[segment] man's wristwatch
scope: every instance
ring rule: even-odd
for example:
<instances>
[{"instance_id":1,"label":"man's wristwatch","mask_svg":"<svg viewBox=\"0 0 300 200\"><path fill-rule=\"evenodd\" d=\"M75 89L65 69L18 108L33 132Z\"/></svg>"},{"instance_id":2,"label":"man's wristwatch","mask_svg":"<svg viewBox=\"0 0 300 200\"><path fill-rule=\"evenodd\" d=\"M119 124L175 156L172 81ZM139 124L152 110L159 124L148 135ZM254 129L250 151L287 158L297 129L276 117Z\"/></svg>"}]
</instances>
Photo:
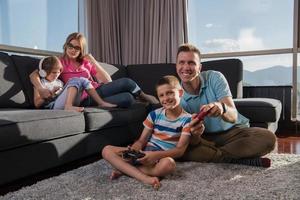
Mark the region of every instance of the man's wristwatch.
<instances>
[{"instance_id":1,"label":"man's wristwatch","mask_svg":"<svg viewBox=\"0 0 300 200\"><path fill-rule=\"evenodd\" d=\"M222 107L223 111L222 115L226 113L227 111L227 107L225 103L221 102Z\"/></svg>"}]
</instances>

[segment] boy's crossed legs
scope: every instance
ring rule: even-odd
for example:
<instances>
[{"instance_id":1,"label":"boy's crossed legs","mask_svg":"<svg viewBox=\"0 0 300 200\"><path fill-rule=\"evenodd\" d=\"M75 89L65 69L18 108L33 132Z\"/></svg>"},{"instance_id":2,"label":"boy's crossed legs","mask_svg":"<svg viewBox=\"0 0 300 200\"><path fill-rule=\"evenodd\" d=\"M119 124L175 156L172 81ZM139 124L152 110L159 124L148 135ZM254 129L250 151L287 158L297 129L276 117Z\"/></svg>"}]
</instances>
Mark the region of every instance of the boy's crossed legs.
<instances>
[{"instance_id":1,"label":"boy's crossed legs","mask_svg":"<svg viewBox=\"0 0 300 200\"><path fill-rule=\"evenodd\" d=\"M102 157L110 163L117 169L112 172L110 179L114 179L122 175L123 173L136 179L146 184L148 184L157 189L160 187L159 177L162 177L174 171L176 166L175 162L172 158L168 157L160 159L160 160L152 165L142 165L134 166L124 160L121 156L121 152L129 148L123 147L112 146L108 145L102 151Z\"/></svg>"}]
</instances>

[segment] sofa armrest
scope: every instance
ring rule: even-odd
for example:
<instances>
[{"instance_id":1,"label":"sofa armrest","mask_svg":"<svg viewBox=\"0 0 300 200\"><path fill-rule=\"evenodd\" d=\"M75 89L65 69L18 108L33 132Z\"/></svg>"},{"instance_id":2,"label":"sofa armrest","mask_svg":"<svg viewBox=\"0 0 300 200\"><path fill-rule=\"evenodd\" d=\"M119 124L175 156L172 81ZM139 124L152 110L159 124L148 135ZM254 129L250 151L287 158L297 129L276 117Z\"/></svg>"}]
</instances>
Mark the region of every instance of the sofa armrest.
<instances>
[{"instance_id":1,"label":"sofa armrest","mask_svg":"<svg viewBox=\"0 0 300 200\"><path fill-rule=\"evenodd\" d=\"M250 120L250 123L261 123L278 122L279 119L281 115L282 105L280 101L276 99L268 98L244 98L240 99L234 99L234 102L238 111Z\"/></svg>"}]
</instances>

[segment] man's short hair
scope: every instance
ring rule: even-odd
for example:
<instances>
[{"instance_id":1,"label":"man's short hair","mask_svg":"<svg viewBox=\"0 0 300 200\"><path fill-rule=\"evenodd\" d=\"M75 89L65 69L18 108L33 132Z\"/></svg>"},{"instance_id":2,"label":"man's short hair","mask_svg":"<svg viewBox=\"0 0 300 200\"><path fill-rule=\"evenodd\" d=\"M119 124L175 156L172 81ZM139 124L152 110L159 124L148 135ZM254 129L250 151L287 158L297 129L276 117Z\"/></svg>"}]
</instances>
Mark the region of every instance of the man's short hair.
<instances>
[{"instance_id":1,"label":"man's short hair","mask_svg":"<svg viewBox=\"0 0 300 200\"><path fill-rule=\"evenodd\" d=\"M200 60L201 58L201 54L199 49L195 46L191 44L185 43L181 45L180 45L178 49L176 58L178 58L179 53L182 52L192 52L196 53L199 57Z\"/></svg>"}]
</instances>

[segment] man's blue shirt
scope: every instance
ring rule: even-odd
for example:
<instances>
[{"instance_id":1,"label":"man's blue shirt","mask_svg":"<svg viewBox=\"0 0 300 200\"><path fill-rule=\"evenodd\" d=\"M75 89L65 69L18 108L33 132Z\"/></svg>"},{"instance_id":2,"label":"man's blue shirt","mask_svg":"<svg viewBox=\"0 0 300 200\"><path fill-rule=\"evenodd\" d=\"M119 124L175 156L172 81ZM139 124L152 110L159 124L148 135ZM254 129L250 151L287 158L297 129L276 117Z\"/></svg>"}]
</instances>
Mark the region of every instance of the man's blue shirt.
<instances>
[{"instance_id":1,"label":"man's blue shirt","mask_svg":"<svg viewBox=\"0 0 300 200\"><path fill-rule=\"evenodd\" d=\"M198 95L193 95L185 92L181 100L181 105L187 112L191 113L198 113L201 106L212 102L216 102L225 97L232 97L232 95L227 81L223 74L219 72L210 70L208 71L204 71L199 74L201 82L201 87ZM220 132L225 131L235 126L244 127L249 127L249 120L245 117L238 113L238 118L236 123L230 123L225 121L220 117L205 117L204 122L205 128L205 132L210 133Z\"/></svg>"}]
</instances>

